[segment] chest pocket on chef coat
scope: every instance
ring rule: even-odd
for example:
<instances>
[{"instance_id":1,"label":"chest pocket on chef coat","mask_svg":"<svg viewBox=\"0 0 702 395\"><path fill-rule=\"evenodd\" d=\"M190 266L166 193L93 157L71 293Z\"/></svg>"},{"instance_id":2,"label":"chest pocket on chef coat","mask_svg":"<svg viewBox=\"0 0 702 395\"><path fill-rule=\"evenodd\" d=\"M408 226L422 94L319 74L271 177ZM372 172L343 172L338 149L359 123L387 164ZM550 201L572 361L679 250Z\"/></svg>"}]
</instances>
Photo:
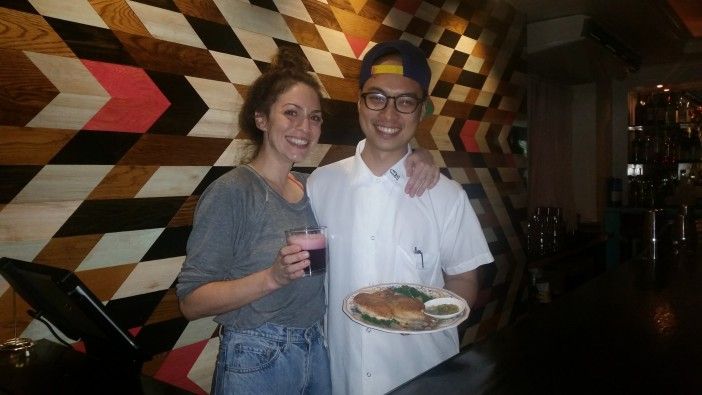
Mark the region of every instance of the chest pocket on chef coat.
<instances>
[{"instance_id":1,"label":"chest pocket on chef coat","mask_svg":"<svg viewBox=\"0 0 702 395\"><path fill-rule=\"evenodd\" d=\"M396 245L396 267L395 276L401 277L401 282L416 282L425 283L432 280L434 274L437 269L438 261L438 253L429 250L420 246L413 246L411 249L406 246Z\"/></svg>"}]
</instances>

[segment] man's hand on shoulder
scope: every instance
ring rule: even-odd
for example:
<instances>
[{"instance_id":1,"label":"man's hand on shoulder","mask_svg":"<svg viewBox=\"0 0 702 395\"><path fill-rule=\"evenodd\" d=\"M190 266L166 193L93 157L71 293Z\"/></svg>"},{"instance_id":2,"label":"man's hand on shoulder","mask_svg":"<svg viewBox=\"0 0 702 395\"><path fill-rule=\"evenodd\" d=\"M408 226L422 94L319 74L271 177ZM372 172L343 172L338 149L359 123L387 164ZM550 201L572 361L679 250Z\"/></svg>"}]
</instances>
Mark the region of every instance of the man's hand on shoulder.
<instances>
[{"instance_id":1,"label":"man's hand on shoulder","mask_svg":"<svg viewBox=\"0 0 702 395\"><path fill-rule=\"evenodd\" d=\"M407 175L409 179L405 187L405 191L410 197L421 196L427 189L431 189L437 184L440 177L439 167L435 163L433 157L429 151L423 148L419 148L409 155L405 163Z\"/></svg>"}]
</instances>

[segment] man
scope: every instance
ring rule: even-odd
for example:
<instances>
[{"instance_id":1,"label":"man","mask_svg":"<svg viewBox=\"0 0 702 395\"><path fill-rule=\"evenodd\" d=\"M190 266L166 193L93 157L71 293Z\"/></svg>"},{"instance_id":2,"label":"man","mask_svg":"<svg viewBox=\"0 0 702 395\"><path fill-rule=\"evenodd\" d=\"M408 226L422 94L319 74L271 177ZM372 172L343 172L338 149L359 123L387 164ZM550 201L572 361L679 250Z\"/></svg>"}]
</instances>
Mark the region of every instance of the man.
<instances>
[{"instance_id":1,"label":"man","mask_svg":"<svg viewBox=\"0 0 702 395\"><path fill-rule=\"evenodd\" d=\"M366 139L359 143L355 156L317 169L308 180L308 191L317 220L328 227L330 259L328 286L328 341L331 357L333 392L341 394L380 394L388 391L455 354L460 350L456 328L433 333L404 335L374 330L355 323L343 313L342 304L346 296L363 287L390 282L413 283L452 290L473 304L478 290L476 268L493 260L478 221L461 186L443 176L434 188L415 198L404 195L403 189L407 179L403 164L410 152L409 142L430 105L427 98L431 73L424 54L410 42L399 40L379 44L369 50L362 63L360 76L359 121Z\"/></svg>"}]
</instances>

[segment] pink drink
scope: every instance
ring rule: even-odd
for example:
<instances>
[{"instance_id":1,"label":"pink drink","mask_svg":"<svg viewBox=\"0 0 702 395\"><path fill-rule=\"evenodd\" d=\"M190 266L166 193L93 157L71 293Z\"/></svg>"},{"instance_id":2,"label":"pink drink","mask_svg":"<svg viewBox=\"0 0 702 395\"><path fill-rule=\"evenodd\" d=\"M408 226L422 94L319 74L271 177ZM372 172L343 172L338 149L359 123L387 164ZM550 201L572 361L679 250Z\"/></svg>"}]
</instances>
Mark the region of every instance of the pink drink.
<instances>
[{"instance_id":1,"label":"pink drink","mask_svg":"<svg viewBox=\"0 0 702 395\"><path fill-rule=\"evenodd\" d=\"M310 266L305 271L305 275L312 275L321 274L326 271L326 238L324 234L320 233L295 233L288 235L287 240L288 244L292 244L299 245L303 250L307 250L309 252Z\"/></svg>"}]
</instances>

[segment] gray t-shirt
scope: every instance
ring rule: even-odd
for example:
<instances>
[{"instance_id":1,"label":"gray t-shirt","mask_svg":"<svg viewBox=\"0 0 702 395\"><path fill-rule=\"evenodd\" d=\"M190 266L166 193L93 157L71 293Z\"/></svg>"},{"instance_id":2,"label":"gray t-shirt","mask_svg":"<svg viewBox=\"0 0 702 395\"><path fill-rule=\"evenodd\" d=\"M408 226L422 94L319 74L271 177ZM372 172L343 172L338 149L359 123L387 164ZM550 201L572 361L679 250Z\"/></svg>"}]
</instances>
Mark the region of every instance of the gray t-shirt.
<instances>
[{"instance_id":1,"label":"gray t-shirt","mask_svg":"<svg viewBox=\"0 0 702 395\"><path fill-rule=\"evenodd\" d=\"M284 230L316 224L307 194L298 203L289 203L277 193L249 166L240 166L223 175L208 186L198 201L192 230L187 243L187 255L176 285L177 296L181 298L208 282L240 278L267 268L271 266L285 241ZM241 308L216 316L214 320L223 325L229 325L242 329L253 329L266 322L293 327L308 327L321 319L325 311L324 288L324 276L318 275L299 279ZM296 178L304 183L308 174L295 172Z\"/></svg>"}]
</instances>

